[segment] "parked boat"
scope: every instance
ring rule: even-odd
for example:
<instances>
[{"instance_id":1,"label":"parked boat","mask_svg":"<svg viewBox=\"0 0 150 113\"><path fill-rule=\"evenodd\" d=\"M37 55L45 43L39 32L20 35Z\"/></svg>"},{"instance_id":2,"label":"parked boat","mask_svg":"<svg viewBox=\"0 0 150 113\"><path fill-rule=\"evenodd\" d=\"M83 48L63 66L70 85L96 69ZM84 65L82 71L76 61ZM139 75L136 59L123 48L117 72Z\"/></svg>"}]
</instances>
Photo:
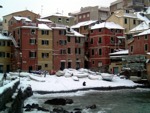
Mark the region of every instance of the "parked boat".
<instances>
[{"instance_id":1,"label":"parked boat","mask_svg":"<svg viewBox=\"0 0 150 113\"><path fill-rule=\"evenodd\" d=\"M89 74L80 72L77 72L73 73L73 75L78 77L79 78L84 78L89 76L87 75Z\"/></svg>"},{"instance_id":2,"label":"parked boat","mask_svg":"<svg viewBox=\"0 0 150 113\"><path fill-rule=\"evenodd\" d=\"M59 77L64 75L65 73L66 72L60 70L56 72L56 76L58 76Z\"/></svg>"},{"instance_id":3,"label":"parked boat","mask_svg":"<svg viewBox=\"0 0 150 113\"><path fill-rule=\"evenodd\" d=\"M89 73L88 77L89 79L93 80L97 80L101 77L100 76L96 75L90 75Z\"/></svg>"},{"instance_id":4,"label":"parked boat","mask_svg":"<svg viewBox=\"0 0 150 113\"><path fill-rule=\"evenodd\" d=\"M76 76L72 76L72 79L75 81L79 81L79 78Z\"/></svg>"},{"instance_id":5,"label":"parked boat","mask_svg":"<svg viewBox=\"0 0 150 113\"><path fill-rule=\"evenodd\" d=\"M102 78L103 80L112 81L114 75L112 74L105 73L101 73Z\"/></svg>"}]
</instances>

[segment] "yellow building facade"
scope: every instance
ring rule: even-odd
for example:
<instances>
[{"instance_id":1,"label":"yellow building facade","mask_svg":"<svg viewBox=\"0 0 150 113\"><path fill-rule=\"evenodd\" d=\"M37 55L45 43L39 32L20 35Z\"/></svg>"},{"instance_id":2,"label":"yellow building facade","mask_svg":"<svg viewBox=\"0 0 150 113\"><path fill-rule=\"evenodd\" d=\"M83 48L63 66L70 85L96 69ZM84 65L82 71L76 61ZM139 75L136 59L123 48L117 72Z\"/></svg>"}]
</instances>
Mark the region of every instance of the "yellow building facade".
<instances>
[{"instance_id":1,"label":"yellow building facade","mask_svg":"<svg viewBox=\"0 0 150 113\"><path fill-rule=\"evenodd\" d=\"M5 72L9 72L11 69L11 44L12 46L11 42L12 42L10 37L7 37L1 34L0 35L0 73Z\"/></svg>"},{"instance_id":2,"label":"yellow building facade","mask_svg":"<svg viewBox=\"0 0 150 113\"><path fill-rule=\"evenodd\" d=\"M52 42L52 32L51 28L50 28L45 24L38 24L38 29L39 27L38 34L38 44L37 42L38 46L38 70L45 70L50 72L51 69L52 71L53 63L53 59L52 54L53 56L52 47L53 47Z\"/></svg>"}]
</instances>

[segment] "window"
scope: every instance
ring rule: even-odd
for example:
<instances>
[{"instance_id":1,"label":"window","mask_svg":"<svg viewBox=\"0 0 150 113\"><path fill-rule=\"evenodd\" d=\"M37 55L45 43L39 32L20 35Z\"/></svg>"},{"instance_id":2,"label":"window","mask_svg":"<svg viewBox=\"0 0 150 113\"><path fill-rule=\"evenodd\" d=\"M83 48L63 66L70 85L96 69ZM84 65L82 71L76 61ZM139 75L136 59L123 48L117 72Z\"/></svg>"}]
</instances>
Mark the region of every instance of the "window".
<instances>
[{"instance_id":1,"label":"window","mask_svg":"<svg viewBox=\"0 0 150 113\"><path fill-rule=\"evenodd\" d=\"M0 52L0 57L3 58L5 57L5 52Z\"/></svg>"},{"instance_id":2,"label":"window","mask_svg":"<svg viewBox=\"0 0 150 113\"><path fill-rule=\"evenodd\" d=\"M91 33L93 33L93 30L91 30Z\"/></svg>"},{"instance_id":3,"label":"window","mask_svg":"<svg viewBox=\"0 0 150 113\"><path fill-rule=\"evenodd\" d=\"M124 18L124 24L127 24L127 18Z\"/></svg>"},{"instance_id":4,"label":"window","mask_svg":"<svg viewBox=\"0 0 150 113\"><path fill-rule=\"evenodd\" d=\"M114 44L115 40L114 42L114 37L111 37L111 44Z\"/></svg>"},{"instance_id":5,"label":"window","mask_svg":"<svg viewBox=\"0 0 150 113\"><path fill-rule=\"evenodd\" d=\"M66 45L67 43L67 41L65 40L59 40L59 44L62 45Z\"/></svg>"},{"instance_id":6,"label":"window","mask_svg":"<svg viewBox=\"0 0 150 113\"><path fill-rule=\"evenodd\" d=\"M102 49L99 49L99 55L102 55Z\"/></svg>"},{"instance_id":7,"label":"window","mask_svg":"<svg viewBox=\"0 0 150 113\"><path fill-rule=\"evenodd\" d=\"M29 53L29 57L32 58L36 58L36 52L34 52L30 51Z\"/></svg>"},{"instance_id":8,"label":"window","mask_svg":"<svg viewBox=\"0 0 150 113\"><path fill-rule=\"evenodd\" d=\"M148 35L145 35L145 40L149 39L148 38Z\"/></svg>"},{"instance_id":9,"label":"window","mask_svg":"<svg viewBox=\"0 0 150 113\"><path fill-rule=\"evenodd\" d=\"M99 32L103 31L101 30L103 29L99 29Z\"/></svg>"},{"instance_id":10,"label":"window","mask_svg":"<svg viewBox=\"0 0 150 113\"><path fill-rule=\"evenodd\" d=\"M67 39L68 42L70 42L70 36L68 36Z\"/></svg>"},{"instance_id":11,"label":"window","mask_svg":"<svg viewBox=\"0 0 150 113\"><path fill-rule=\"evenodd\" d=\"M131 46L130 49L131 52L133 52L133 46Z\"/></svg>"},{"instance_id":12,"label":"window","mask_svg":"<svg viewBox=\"0 0 150 113\"><path fill-rule=\"evenodd\" d=\"M90 43L93 44L93 38L91 38Z\"/></svg>"},{"instance_id":13,"label":"window","mask_svg":"<svg viewBox=\"0 0 150 113\"><path fill-rule=\"evenodd\" d=\"M69 18L67 18L66 21L68 24L70 22Z\"/></svg>"},{"instance_id":14,"label":"window","mask_svg":"<svg viewBox=\"0 0 150 113\"><path fill-rule=\"evenodd\" d=\"M4 22L7 23L7 20L5 18Z\"/></svg>"},{"instance_id":15,"label":"window","mask_svg":"<svg viewBox=\"0 0 150 113\"><path fill-rule=\"evenodd\" d=\"M7 58L10 58L10 53L5 54L7 55Z\"/></svg>"},{"instance_id":16,"label":"window","mask_svg":"<svg viewBox=\"0 0 150 113\"><path fill-rule=\"evenodd\" d=\"M45 64L45 67L48 67L48 64Z\"/></svg>"},{"instance_id":17,"label":"window","mask_svg":"<svg viewBox=\"0 0 150 113\"><path fill-rule=\"evenodd\" d=\"M61 49L60 52L60 54L66 54L66 50L65 49Z\"/></svg>"},{"instance_id":18,"label":"window","mask_svg":"<svg viewBox=\"0 0 150 113\"><path fill-rule=\"evenodd\" d=\"M36 30L35 29L31 29L31 34L35 34L36 32Z\"/></svg>"},{"instance_id":19,"label":"window","mask_svg":"<svg viewBox=\"0 0 150 113\"><path fill-rule=\"evenodd\" d=\"M81 54L81 48L75 48L75 54Z\"/></svg>"},{"instance_id":20,"label":"window","mask_svg":"<svg viewBox=\"0 0 150 113\"><path fill-rule=\"evenodd\" d=\"M75 37L75 43L80 43L81 40L80 37Z\"/></svg>"},{"instance_id":21,"label":"window","mask_svg":"<svg viewBox=\"0 0 150 113\"><path fill-rule=\"evenodd\" d=\"M135 26L136 24L136 20L134 18L133 23Z\"/></svg>"},{"instance_id":22,"label":"window","mask_svg":"<svg viewBox=\"0 0 150 113\"><path fill-rule=\"evenodd\" d=\"M42 30L41 33L41 35L49 35L49 31L47 30Z\"/></svg>"},{"instance_id":23,"label":"window","mask_svg":"<svg viewBox=\"0 0 150 113\"><path fill-rule=\"evenodd\" d=\"M49 41L47 40L42 40L41 44L44 45L49 45Z\"/></svg>"},{"instance_id":24,"label":"window","mask_svg":"<svg viewBox=\"0 0 150 113\"><path fill-rule=\"evenodd\" d=\"M59 35L66 35L66 30L59 30Z\"/></svg>"},{"instance_id":25,"label":"window","mask_svg":"<svg viewBox=\"0 0 150 113\"><path fill-rule=\"evenodd\" d=\"M94 55L94 49L92 49L92 55Z\"/></svg>"},{"instance_id":26,"label":"window","mask_svg":"<svg viewBox=\"0 0 150 113\"><path fill-rule=\"evenodd\" d=\"M49 53L42 53L42 58L48 58L49 57Z\"/></svg>"},{"instance_id":27,"label":"window","mask_svg":"<svg viewBox=\"0 0 150 113\"><path fill-rule=\"evenodd\" d=\"M36 39L35 38L31 38L30 41L31 46L32 45L36 44Z\"/></svg>"},{"instance_id":28,"label":"window","mask_svg":"<svg viewBox=\"0 0 150 113\"><path fill-rule=\"evenodd\" d=\"M148 51L148 44L145 44L144 46L144 50L147 51Z\"/></svg>"},{"instance_id":29,"label":"window","mask_svg":"<svg viewBox=\"0 0 150 113\"><path fill-rule=\"evenodd\" d=\"M5 46L5 41L0 41L0 46Z\"/></svg>"},{"instance_id":30,"label":"window","mask_svg":"<svg viewBox=\"0 0 150 113\"><path fill-rule=\"evenodd\" d=\"M80 19L83 17L80 15L79 18Z\"/></svg>"},{"instance_id":31,"label":"window","mask_svg":"<svg viewBox=\"0 0 150 113\"><path fill-rule=\"evenodd\" d=\"M71 54L71 48L68 48L68 54Z\"/></svg>"},{"instance_id":32,"label":"window","mask_svg":"<svg viewBox=\"0 0 150 113\"><path fill-rule=\"evenodd\" d=\"M92 60L92 64L95 64L94 60L93 62Z\"/></svg>"},{"instance_id":33,"label":"window","mask_svg":"<svg viewBox=\"0 0 150 113\"><path fill-rule=\"evenodd\" d=\"M98 63L98 67L101 67L102 66L102 62L100 60Z\"/></svg>"},{"instance_id":34,"label":"window","mask_svg":"<svg viewBox=\"0 0 150 113\"><path fill-rule=\"evenodd\" d=\"M98 43L102 43L102 38L100 37L99 36Z\"/></svg>"},{"instance_id":35,"label":"window","mask_svg":"<svg viewBox=\"0 0 150 113\"><path fill-rule=\"evenodd\" d=\"M58 18L58 22L61 22L63 20L60 18Z\"/></svg>"}]
</instances>

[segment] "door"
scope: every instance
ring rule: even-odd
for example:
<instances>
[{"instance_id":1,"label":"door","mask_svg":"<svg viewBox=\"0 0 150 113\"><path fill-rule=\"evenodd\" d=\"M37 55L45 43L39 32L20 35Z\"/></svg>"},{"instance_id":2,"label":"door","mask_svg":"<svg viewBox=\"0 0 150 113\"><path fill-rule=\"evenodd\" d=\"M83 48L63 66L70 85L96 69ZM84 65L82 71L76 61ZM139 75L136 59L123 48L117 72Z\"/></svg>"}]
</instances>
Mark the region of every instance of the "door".
<instances>
[{"instance_id":1,"label":"door","mask_svg":"<svg viewBox=\"0 0 150 113\"><path fill-rule=\"evenodd\" d=\"M119 72L119 68L118 67L114 67L113 70L113 71L114 74L118 74Z\"/></svg>"},{"instance_id":2,"label":"door","mask_svg":"<svg viewBox=\"0 0 150 113\"><path fill-rule=\"evenodd\" d=\"M29 74L32 70L32 66L29 66Z\"/></svg>"},{"instance_id":3,"label":"door","mask_svg":"<svg viewBox=\"0 0 150 113\"><path fill-rule=\"evenodd\" d=\"M61 65L60 70L64 70L65 68L65 62L61 62Z\"/></svg>"}]
</instances>

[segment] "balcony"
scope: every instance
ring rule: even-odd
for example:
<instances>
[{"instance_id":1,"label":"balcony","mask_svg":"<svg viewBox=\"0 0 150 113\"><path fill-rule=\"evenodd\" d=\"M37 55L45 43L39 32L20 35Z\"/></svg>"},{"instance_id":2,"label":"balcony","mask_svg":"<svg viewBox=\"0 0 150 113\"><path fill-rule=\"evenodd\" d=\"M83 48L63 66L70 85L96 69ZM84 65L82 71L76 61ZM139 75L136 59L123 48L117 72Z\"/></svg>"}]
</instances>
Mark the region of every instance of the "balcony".
<instances>
[{"instance_id":1,"label":"balcony","mask_svg":"<svg viewBox=\"0 0 150 113\"><path fill-rule=\"evenodd\" d=\"M130 8L135 8L135 9L139 8L143 8L144 6L144 5L141 0L140 1L138 0L133 0L127 4L127 7Z\"/></svg>"}]
</instances>

